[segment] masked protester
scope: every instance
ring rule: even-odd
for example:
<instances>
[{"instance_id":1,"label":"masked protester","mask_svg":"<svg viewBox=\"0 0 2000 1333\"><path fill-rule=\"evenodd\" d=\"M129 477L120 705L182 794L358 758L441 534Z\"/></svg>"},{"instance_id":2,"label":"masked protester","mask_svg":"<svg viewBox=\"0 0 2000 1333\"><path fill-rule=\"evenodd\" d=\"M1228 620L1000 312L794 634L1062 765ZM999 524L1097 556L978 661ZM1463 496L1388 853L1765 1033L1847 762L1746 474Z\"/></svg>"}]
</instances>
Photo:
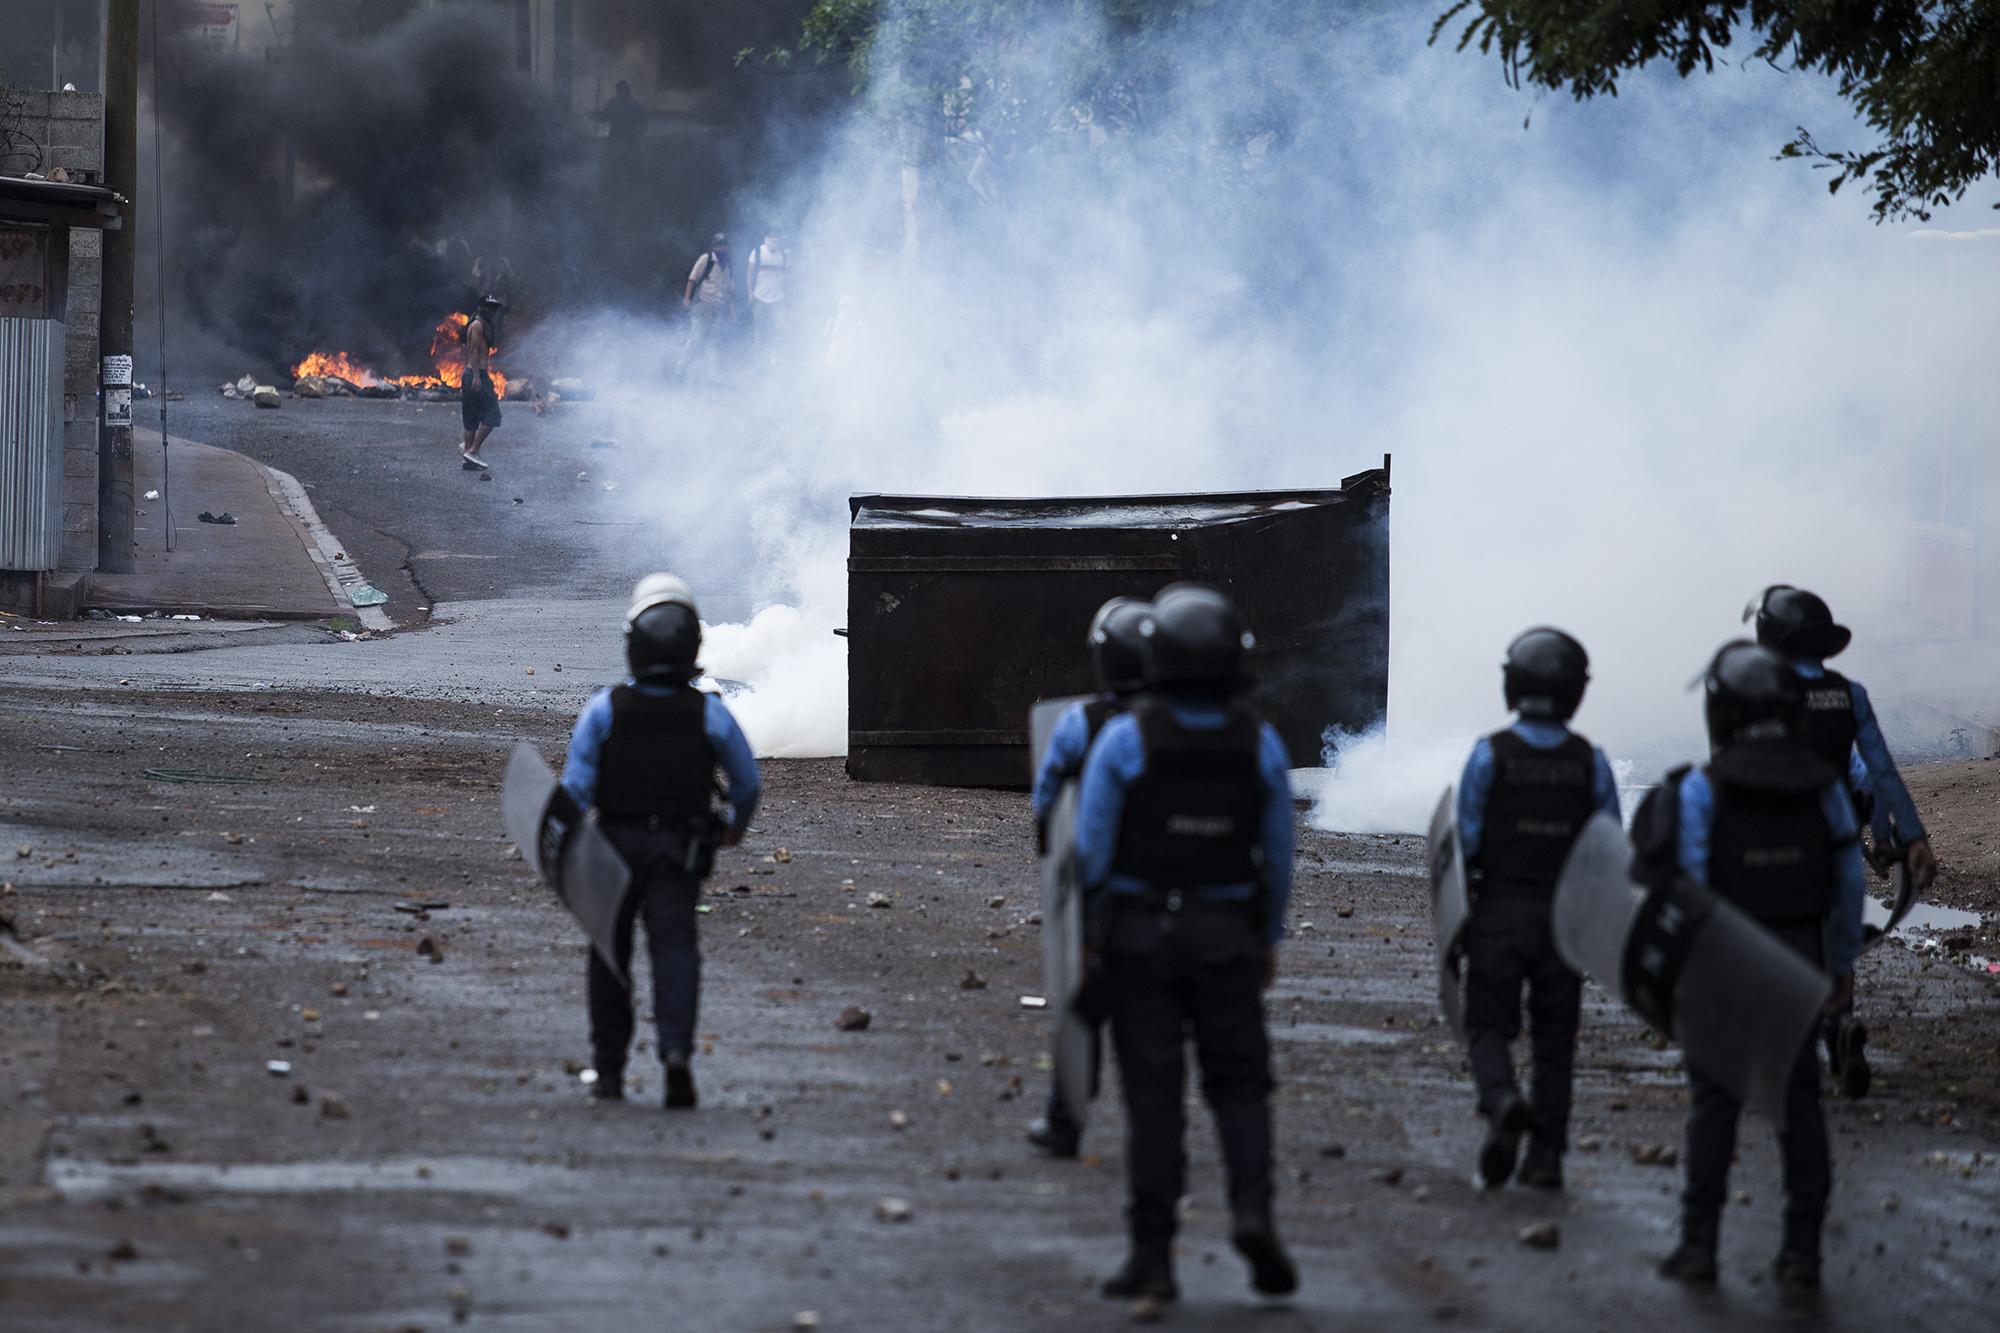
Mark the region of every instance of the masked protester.
<instances>
[{"instance_id":1,"label":"masked protester","mask_svg":"<svg viewBox=\"0 0 2000 1333\"><path fill-rule=\"evenodd\" d=\"M1100 693L1094 698L1073 702L1061 713L1051 731L1041 766L1034 781L1031 804L1039 849L1047 844L1046 823L1063 784L1079 776L1092 744L1107 722L1129 709L1143 686L1144 674L1140 633L1151 604L1120 596L1104 603L1095 615L1087 636ZM1081 1130L1053 1088L1044 1115L1029 1125L1028 1140L1058 1158L1074 1158L1079 1154ZM1101 1050L1093 1037L1091 1086L1094 1096ZM1101 1026L1101 1008L1087 1001L1081 1008Z\"/></svg>"},{"instance_id":2,"label":"masked protester","mask_svg":"<svg viewBox=\"0 0 2000 1333\"><path fill-rule=\"evenodd\" d=\"M1523 1133L1530 1136L1522 1183L1551 1190L1562 1187L1582 981L1557 954L1550 921L1555 884L1577 835L1594 812L1619 813L1615 780L1604 754L1566 726L1580 704L1588 679L1588 657L1577 640L1558 630L1536 627L1514 639L1503 663L1504 699L1516 722L1476 743L1457 788L1457 821L1471 884L1471 912L1465 928L1465 1028L1480 1113L1489 1126L1477 1167L1482 1187L1498 1188L1515 1172ZM1519 1091L1510 1044L1520 1032L1523 988L1527 995L1533 1065L1532 1102Z\"/></svg>"},{"instance_id":3,"label":"masked protester","mask_svg":"<svg viewBox=\"0 0 2000 1333\"><path fill-rule=\"evenodd\" d=\"M1177 1297L1171 1250L1184 1183L1184 1046L1192 1037L1201 1071L1201 1089L1215 1119L1227 1173L1233 1245L1249 1261L1256 1290L1273 1296L1295 1290L1298 1275L1278 1239L1272 1216L1270 1062L1261 991L1273 978L1277 943L1290 890L1294 832L1286 749L1246 697L1245 655L1252 642L1230 601L1210 588L1179 584L1162 591L1140 628L1147 697L1104 725L1083 766L1075 842L1077 874L1100 921L1102 979L1128 1120L1129 1258L1102 1292L1155 1308Z\"/></svg>"},{"instance_id":4,"label":"masked protester","mask_svg":"<svg viewBox=\"0 0 2000 1333\"><path fill-rule=\"evenodd\" d=\"M701 627L692 591L671 574L652 574L638 582L624 623L629 676L624 683L593 694L575 724L561 781L582 805L596 807L601 825L632 871L632 887L616 932L617 961L628 974L636 922L644 919L651 965L659 1055L665 1070L665 1107L694 1108L697 1094L690 1066L699 997L700 959L696 936L697 900L717 846L739 843L757 806L762 782L747 741L721 698L694 688ZM596 1098L619 1100L633 1024L632 996L593 949L587 972Z\"/></svg>"},{"instance_id":5,"label":"masked protester","mask_svg":"<svg viewBox=\"0 0 2000 1333\"><path fill-rule=\"evenodd\" d=\"M1864 686L1824 666L1825 659L1840 654L1851 640L1851 630L1834 622L1828 603L1813 593L1787 585L1773 585L1745 609L1745 621L1754 620L1757 642L1784 657L1805 682L1800 739L1826 762L1849 774L1861 819L1871 821L1878 869L1903 862L1917 891L1928 887L1935 877L1936 863L1926 832L1885 741ZM1821 1031L1832 1070L1843 1093L1852 1099L1865 1096L1872 1079L1866 1056L1867 1028L1854 1018L1851 1000L1845 1009L1829 1016Z\"/></svg>"},{"instance_id":6,"label":"masked protester","mask_svg":"<svg viewBox=\"0 0 2000 1333\"><path fill-rule=\"evenodd\" d=\"M1854 808L1840 771L1803 740L1804 684L1790 662L1765 648L1739 640L1720 649L1703 678L1710 763L1670 774L1677 870L1745 911L1781 942L1834 978L1833 1012L1851 995L1853 964L1861 948L1864 877ZM1820 1286L1820 1236L1831 1185L1831 1165L1813 1039L1809 1035L1793 1059L1779 1128L1784 1184L1783 1242L1773 1270L1781 1291L1795 1298ZM1701 1286L1716 1283L1719 1231L1742 1103L1691 1060L1680 1244L1661 1264L1662 1275Z\"/></svg>"}]
</instances>

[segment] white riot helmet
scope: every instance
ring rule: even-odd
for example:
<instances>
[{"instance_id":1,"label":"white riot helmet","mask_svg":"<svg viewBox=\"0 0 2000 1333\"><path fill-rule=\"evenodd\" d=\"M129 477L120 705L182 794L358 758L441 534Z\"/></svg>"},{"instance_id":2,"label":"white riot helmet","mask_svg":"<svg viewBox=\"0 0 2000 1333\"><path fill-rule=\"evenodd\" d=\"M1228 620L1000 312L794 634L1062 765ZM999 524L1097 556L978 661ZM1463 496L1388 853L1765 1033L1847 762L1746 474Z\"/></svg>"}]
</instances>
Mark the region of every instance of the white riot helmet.
<instances>
[{"instance_id":1,"label":"white riot helmet","mask_svg":"<svg viewBox=\"0 0 2000 1333\"><path fill-rule=\"evenodd\" d=\"M686 582L671 573L649 573L636 584L624 621L628 665L635 678L661 674L692 678L701 638L700 618L692 590Z\"/></svg>"}]
</instances>

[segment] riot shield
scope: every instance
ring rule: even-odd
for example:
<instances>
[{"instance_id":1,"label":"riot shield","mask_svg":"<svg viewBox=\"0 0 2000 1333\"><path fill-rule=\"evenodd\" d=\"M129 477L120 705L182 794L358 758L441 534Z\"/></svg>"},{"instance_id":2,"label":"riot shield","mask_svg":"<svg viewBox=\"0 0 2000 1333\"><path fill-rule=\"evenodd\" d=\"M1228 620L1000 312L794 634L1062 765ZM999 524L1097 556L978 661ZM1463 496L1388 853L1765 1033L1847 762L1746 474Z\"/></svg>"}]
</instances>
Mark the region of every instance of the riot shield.
<instances>
[{"instance_id":1,"label":"riot shield","mask_svg":"<svg viewBox=\"0 0 2000 1333\"><path fill-rule=\"evenodd\" d=\"M1086 1122L1097 1038L1094 1027L1077 1013L1084 981L1084 907L1082 889L1075 881L1073 851L1077 803L1077 783L1065 782L1048 814L1046 848L1041 857L1044 992L1055 1025L1052 1044L1055 1088L1074 1124L1081 1128ZM1030 745L1032 770L1037 773L1056 721L1073 698L1037 702L1030 714Z\"/></svg>"},{"instance_id":2,"label":"riot shield","mask_svg":"<svg viewBox=\"0 0 2000 1333\"><path fill-rule=\"evenodd\" d=\"M1891 902L1885 906L1870 894L1864 901L1863 950L1871 949L1879 944L1900 925L1916 902L1917 893L1905 863L1899 860L1890 874L1892 893Z\"/></svg>"},{"instance_id":3,"label":"riot shield","mask_svg":"<svg viewBox=\"0 0 2000 1333\"><path fill-rule=\"evenodd\" d=\"M1556 889L1553 925L1557 950L1572 968L1598 979L1657 1030L1669 1035L1681 1046L1688 1064L1722 1085L1746 1105L1780 1121L1790 1070L1816 1028L1832 988L1829 978L1731 903L1687 880L1650 893L1630 879L1630 851L1617 818L1600 812L1584 826L1566 862Z\"/></svg>"},{"instance_id":4,"label":"riot shield","mask_svg":"<svg viewBox=\"0 0 2000 1333\"><path fill-rule=\"evenodd\" d=\"M1432 817L1428 838L1428 854L1435 947L1438 970L1438 996L1441 1009L1454 1034L1464 1042L1462 939L1470 908L1463 851L1456 820L1456 788L1447 788Z\"/></svg>"},{"instance_id":5,"label":"riot shield","mask_svg":"<svg viewBox=\"0 0 2000 1333\"><path fill-rule=\"evenodd\" d=\"M503 816L506 828L532 866L581 925L598 954L624 985L630 982L616 956L614 944L617 922L630 885L630 870L602 830L525 741L511 755L503 787Z\"/></svg>"}]
</instances>

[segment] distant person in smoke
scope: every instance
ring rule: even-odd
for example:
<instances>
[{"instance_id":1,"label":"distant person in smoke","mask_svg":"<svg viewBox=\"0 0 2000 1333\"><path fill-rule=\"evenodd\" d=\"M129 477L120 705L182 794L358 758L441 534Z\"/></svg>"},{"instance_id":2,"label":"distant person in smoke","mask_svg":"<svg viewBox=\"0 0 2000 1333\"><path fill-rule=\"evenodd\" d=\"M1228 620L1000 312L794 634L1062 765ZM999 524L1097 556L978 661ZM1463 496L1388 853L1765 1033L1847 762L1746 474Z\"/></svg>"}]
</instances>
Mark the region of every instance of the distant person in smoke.
<instances>
[{"instance_id":1,"label":"distant person in smoke","mask_svg":"<svg viewBox=\"0 0 2000 1333\"><path fill-rule=\"evenodd\" d=\"M710 247L694 264L684 290L683 305L690 315L687 338L676 362L674 373L677 378L685 378L698 359L712 359L715 347L738 310L738 294L729 238L719 231L712 239Z\"/></svg>"},{"instance_id":2,"label":"distant person in smoke","mask_svg":"<svg viewBox=\"0 0 2000 1333\"><path fill-rule=\"evenodd\" d=\"M465 365L461 383L462 420L464 436L461 448L462 468L469 471L485 471L489 466L480 455L483 445L502 420L498 396L490 375L490 360L497 346L496 321L504 303L497 296L489 294L480 299L475 316L468 323L464 337Z\"/></svg>"},{"instance_id":3,"label":"distant person in smoke","mask_svg":"<svg viewBox=\"0 0 2000 1333\"><path fill-rule=\"evenodd\" d=\"M647 110L633 95L629 81L620 79L616 84L614 94L601 109L594 113L595 118L606 123L608 139L612 144L629 147L645 136L648 118Z\"/></svg>"},{"instance_id":4,"label":"distant person in smoke","mask_svg":"<svg viewBox=\"0 0 2000 1333\"><path fill-rule=\"evenodd\" d=\"M748 260L748 292L752 337L759 352L768 363L774 356L776 340L782 329L787 310L786 272L789 258L779 229L771 227L764 235L762 242L751 251Z\"/></svg>"}]
</instances>

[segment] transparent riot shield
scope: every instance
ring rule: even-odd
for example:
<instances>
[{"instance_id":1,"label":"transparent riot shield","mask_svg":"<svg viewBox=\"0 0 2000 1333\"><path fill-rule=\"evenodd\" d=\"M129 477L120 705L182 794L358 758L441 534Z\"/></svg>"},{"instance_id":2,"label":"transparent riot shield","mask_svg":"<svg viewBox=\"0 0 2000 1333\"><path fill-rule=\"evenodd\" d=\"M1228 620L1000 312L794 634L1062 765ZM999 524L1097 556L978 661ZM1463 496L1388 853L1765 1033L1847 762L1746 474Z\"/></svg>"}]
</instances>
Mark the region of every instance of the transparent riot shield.
<instances>
[{"instance_id":1,"label":"transparent riot shield","mask_svg":"<svg viewBox=\"0 0 2000 1333\"><path fill-rule=\"evenodd\" d=\"M616 925L630 886L630 871L611 841L525 741L513 750L503 785L503 821L523 855L581 925L593 946L623 985L630 983L615 954Z\"/></svg>"},{"instance_id":2,"label":"transparent riot shield","mask_svg":"<svg viewBox=\"0 0 2000 1333\"><path fill-rule=\"evenodd\" d=\"M1052 1048L1056 1091L1078 1128L1084 1125L1093 1090L1091 1085L1097 1036L1095 1030L1078 1012L1085 975L1083 893L1075 879L1073 850L1077 803L1077 783L1070 781L1064 784L1048 814L1045 847L1041 860L1044 992L1054 1024ZM1030 712L1031 772L1038 772L1057 718L1074 699L1039 701Z\"/></svg>"},{"instance_id":3,"label":"transparent riot shield","mask_svg":"<svg viewBox=\"0 0 2000 1333\"><path fill-rule=\"evenodd\" d=\"M1553 924L1557 950L1571 967L1593 977L1680 1045L1688 1064L1722 1085L1752 1109L1781 1121L1788 1073L1816 1029L1832 987L1828 977L1749 916L1707 890L1686 881L1650 893L1630 879L1630 852L1617 818L1600 812L1588 822L1571 851L1557 886Z\"/></svg>"},{"instance_id":4,"label":"transparent riot shield","mask_svg":"<svg viewBox=\"0 0 2000 1333\"><path fill-rule=\"evenodd\" d=\"M1440 1008L1452 1030L1462 1043L1465 1039L1463 1007L1463 959L1462 940L1470 908L1463 849L1456 820L1456 791L1452 786L1445 791L1431 819L1428 838L1428 861Z\"/></svg>"}]
</instances>

